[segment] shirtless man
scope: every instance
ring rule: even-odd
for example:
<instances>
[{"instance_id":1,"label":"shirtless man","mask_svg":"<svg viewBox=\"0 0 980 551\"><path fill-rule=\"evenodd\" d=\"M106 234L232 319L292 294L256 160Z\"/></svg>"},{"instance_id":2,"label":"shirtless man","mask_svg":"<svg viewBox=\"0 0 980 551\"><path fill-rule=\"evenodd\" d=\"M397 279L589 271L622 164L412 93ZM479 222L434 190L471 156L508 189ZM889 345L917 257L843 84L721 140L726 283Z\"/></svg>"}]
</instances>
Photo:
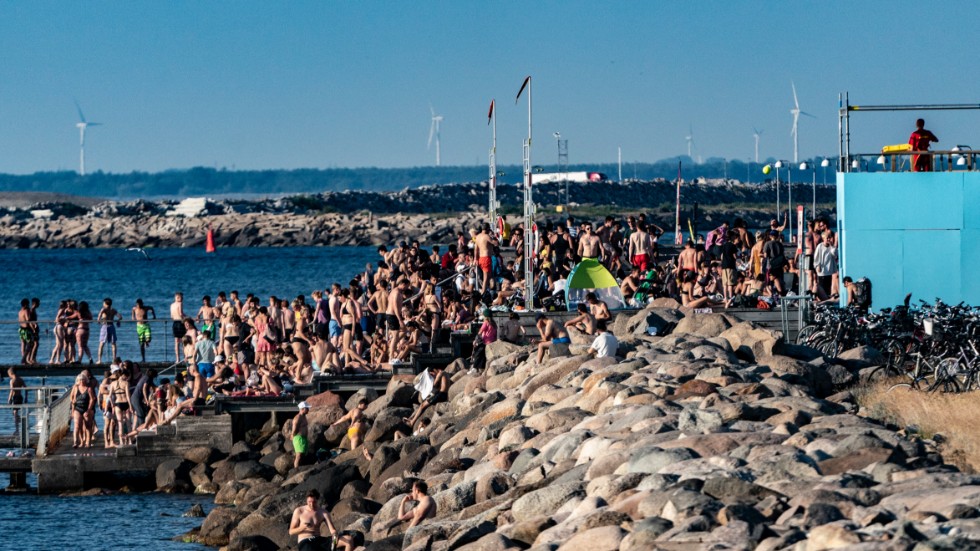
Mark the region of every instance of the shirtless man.
<instances>
[{"instance_id":1,"label":"shirtless man","mask_svg":"<svg viewBox=\"0 0 980 551\"><path fill-rule=\"evenodd\" d=\"M326 551L331 549L332 538L336 537L337 532L327 511L319 506L320 493L315 489L311 489L307 495L305 505L296 508L292 515L288 534L297 536L298 551ZM320 536L324 524L330 533L330 538Z\"/></svg>"},{"instance_id":2,"label":"shirtless man","mask_svg":"<svg viewBox=\"0 0 980 551\"><path fill-rule=\"evenodd\" d=\"M423 520L434 517L437 511L436 504L432 497L427 495L428 487L424 481L418 480L413 483L411 493L403 497L399 506L399 514L394 520L390 522L386 528L386 532L395 526L406 521L410 521L408 528L411 528L420 524ZM416 501L417 505L409 511L405 511L406 506L410 500Z\"/></svg>"},{"instance_id":3,"label":"shirtless man","mask_svg":"<svg viewBox=\"0 0 980 551\"><path fill-rule=\"evenodd\" d=\"M103 302L103 306L98 315L97 319L100 325L100 342L98 350L98 363L102 363L102 355L106 343L110 343L112 353L111 358L117 357L117 339L116 328L122 318L121 314L112 307L112 298L105 298Z\"/></svg>"},{"instance_id":4,"label":"shirtless man","mask_svg":"<svg viewBox=\"0 0 980 551\"><path fill-rule=\"evenodd\" d=\"M588 306L584 303L579 303L577 306L578 316L564 323L564 328L575 328L588 335L593 335L595 331L595 318L589 311Z\"/></svg>"},{"instance_id":5,"label":"shirtless man","mask_svg":"<svg viewBox=\"0 0 980 551\"><path fill-rule=\"evenodd\" d=\"M686 272L696 273L698 268L697 259L697 251L695 250L693 241L687 240L685 243L684 249L679 253L677 262L676 273L679 279L683 280Z\"/></svg>"},{"instance_id":6,"label":"shirtless man","mask_svg":"<svg viewBox=\"0 0 980 551\"><path fill-rule=\"evenodd\" d=\"M401 306L405 299L409 284L408 278L403 277L398 280L397 284L388 295L386 311L386 320L389 342L389 347L388 354L389 358L393 358L395 354L395 346L402 330L405 326L405 322L402 318L402 313Z\"/></svg>"},{"instance_id":7,"label":"shirtless man","mask_svg":"<svg viewBox=\"0 0 980 551\"><path fill-rule=\"evenodd\" d=\"M628 249L627 253L630 259L632 265L640 268L641 272L646 272L650 266L652 247L652 242L649 235L646 230L646 226L640 223L637 223L635 232L630 235Z\"/></svg>"},{"instance_id":8,"label":"shirtless man","mask_svg":"<svg viewBox=\"0 0 980 551\"><path fill-rule=\"evenodd\" d=\"M183 296L181 292L177 292L174 297L174 301L170 307L170 315L172 322L172 333L174 338L175 354L174 358L180 358L181 340L186 333L186 329L184 325L184 314L182 309L182 305Z\"/></svg>"},{"instance_id":9,"label":"shirtless man","mask_svg":"<svg viewBox=\"0 0 980 551\"><path fill-rule=\"evenodd\" d=\"M331 292L328 301L328 305L329 315L327 315L329 336L333 345L337 348L340 348L342 335L341 320L341 306L342 304L340 296L341 292L341 285L338 283L333 283L331 287Z\"/></svg>"},{"instance_id":10,"label":"shirtless man","mask_svg":"<svg viewBox=\"0 0 980 551\"><path fill-rule=\"evenodd\" d=\"M27 364L37 365L36 357L39 346L40 334L39 325L37 322L37 310L40 305L40 300L36 297L31 299L29 314L29 322L28 326L33 330L33 338L31 346L27 356Z\"/></svg>"},{"instance_id":11,"label":"shirtless man","mask_svg":"<svg viewBox=\"0 0 980 551\"><path fill-rule=\"evenodd\" d=\"M495 289L495 281L492 275L492 269L493 247L497 244L495 239L491 236L489 224L484 223L480 233L476 236L474 249L477 262L482 274L481 287L480 292L482 296L488 288Z\"/></svg>"},{"instance_id":12,"label":"shirtless man","mask_svg":"<svg viewBox=\"0 0 980 551\"><path fill-rule=\"evenodd\" d=\"M136 327L142 360L144 364L146 361L145 351L152 339L152 335L150 326L147 315L152 314L154 321L157 317L153 306L145 306L141 298L136 300L136 304L131 311L131 319L137 322Z\"/></svg>"},{"instance_id":13,"label":"shirtless man","mask_svg":"<svg viewBox=\"0 0 980 551\"><path fill-rule=\"evenodd\" d=\"M562 326L555 324L553 320L548 319L544 314L538 314L536 321L536 325L541 336L538 346L537 359L537 363L542 364L545 351L549 349L553 343L562 344L570 344L570 339L568 334Z\"/></svg>"},{"instance_id":14,"label":"shirtless man","mask_svg":"<svg viewBox=\"0 0 980 551\"><path fill-rule=\"evenodd\" d=\"M597 320L603 320L608 321L612 318L608 306L605 302L599 300L595 292L589 292L586 296L586 302L593 317Z\"/></svg>"},{"instance_id":15,"label":"shirtless man","mask_svg":"<svg viewBox=\"0 0 980 551\"><path fill-rule=\"evenodd\" d=\"M299 467L304 457L307 453L309 444L308 439L308 423L307 414L309 413L310 407L304 400L298 404L299 413L292 419L290 435L294 450L294 469Z\"/></svg>"},{"instance_id":16,"label":"shirtless man","mask_svg":"<svg viewBox=\"0 0 980 551\"><path fill-rule=\"evenodd\" d=\"M10 367L7 372L10 379L9 385L10 391L9 390L7 405L19 405L24 403L25 397L23 389L26 385L24 381L16 372L14 367ZM20 409L16 407L13 411L13 418L15 430L17 430L19 419Z\"/></svg>"},{"instance_id":17,"label":"shirtless man","mask_svg":"<svg viewBox=\"0 0 980 551\"><path fill-rule=\"evenodd\" d=\"M606 256L606 252L602 245L600 237L594 234L591 223L585 223L585 234L580 237L577 253L582 259L589 258L603 261Z\"/></svg>"},{"instance_id":18,"label":"shirtless man","mask_svg":"<svg viewBox=\"0 0 980 551\"><path fill-rule=\"evenodd\" d=\"M419 407L412 416L404 421L414 429L416 424L424 411L429 407L448 400L449 380L441 366L434 366L430 368L430 373L433 377L433 389L431 394L421 403Z\"/></svg>"},{"instance_id":19,"label":"shirtless man","mask_svg":"<svg viewBox=\"0 0 980 551\"><path fill-rule=\"evenodd\" d=\"M638 289L641 282L640 277L640 272L639 267L633 266L630 273L624 278L621 284L620 289L626 301L629 302L635 294Z\"/></svg>"},{"instance_id":20,"label":"shirtless man","mask_svg":"<svg viewBox=\"0 0 980 551\"><path fill-rule=\"evenodd\" d=\"M18 332L20 337L22 358L21 361L22 364L28 364L29 355L33 345L34 337L34 332L30 324L30 301L25 297L21 302L21 308L18 314L18 319L19 327Z\"/></svg>"}]
</instances>

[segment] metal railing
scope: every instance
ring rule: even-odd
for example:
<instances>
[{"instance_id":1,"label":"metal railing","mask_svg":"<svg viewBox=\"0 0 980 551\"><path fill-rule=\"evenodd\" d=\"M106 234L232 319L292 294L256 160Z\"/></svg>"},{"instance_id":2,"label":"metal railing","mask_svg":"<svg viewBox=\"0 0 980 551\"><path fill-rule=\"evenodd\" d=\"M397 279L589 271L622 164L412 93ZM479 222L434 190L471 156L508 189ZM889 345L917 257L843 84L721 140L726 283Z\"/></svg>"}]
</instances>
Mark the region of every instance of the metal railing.
<instances>
[{"instance_id":1,"label":"metal railing","mask_svg":"<svg viewBox=\"0 0 980 551\"><path fill-rule=\"evenodd\" d=\"M68 435L72 416L71 411L70 394L66 393L42 410L40 433L37 449L37 457L44 457L52 450L56 448L63 438Z\"/></svg>"},{"instance_id":2,"label":"metal railing","mask_svg":"<svg viewBox=\"0 0 980 551\"><path fill-rule=\"evenodd\" d=\"M960 149L924 151L906 151L851 154L849 161L849 172L911 172L913 165L913 156L920 155L929 157L929 165L932 172L977 171L978 167L977 158L980 152L962 148Z\"/></svg>"},{"instance_id":3,"label":"metal railing","mask_svg":"<svg viewBox=\"0 0 980 551\"><path fill-rule=\"evenodd\" d=\"M139 322L132 320L116 321L117 355L125 359L141 362L140 349L135 324L145 323L150 325L152 338L150 343L146 346L146 362L162 363L180 361L169 353L174 351L174 342L171 328L173 320L161 318ZM20 363L20 341L17 330L11 326L18 326L23 322L12 320L0 320L0 364L11 365ZM48 365L54 347L55 337L53 330L57 322L53 320L37 320L37 324L40 332L40 341L37 357L38 364ZM102 322L94 320L78 320L73 323L85 323L90 325L88 346L93 358L97 358ZM111 345L107 343L103 348L102 363L107 364L113 361ZM88 364L88 357L83 359L78 357L78 347L76 342L76 362ZM56 365L64 365L56 361Z\"/></svg>"},{"instance_id":4,"label":"metal railing","mask_svg":"<svg viewBox=\"0 0 980 551\"><path fill-rule=\"evenodd\" d=\"M33 448L31 435L38 435L37 442L40 444L44 437L44 423L52 402L60 400L61 393L68 394L63 386L28 386L15 389L24 397L24 402L20 404L6 404L0 405L0 413L15 415L17 419L11 439L4 438L2 443L16 447L22 449Z\"/></svg>"}]
</instances>

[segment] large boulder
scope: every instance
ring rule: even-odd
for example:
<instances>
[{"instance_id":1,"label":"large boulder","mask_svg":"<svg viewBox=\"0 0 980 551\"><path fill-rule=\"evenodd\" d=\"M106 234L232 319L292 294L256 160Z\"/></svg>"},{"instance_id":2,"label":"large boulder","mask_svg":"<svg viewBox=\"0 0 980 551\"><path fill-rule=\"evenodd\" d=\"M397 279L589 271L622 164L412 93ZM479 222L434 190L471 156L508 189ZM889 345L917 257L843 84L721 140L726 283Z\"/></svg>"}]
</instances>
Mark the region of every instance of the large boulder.
<instances>
[{"instance_id":1,"label":"large boulder","mask_svg":"<svg viewBox=\"0 0 980 551\"><path fill-rule=\"evenodd\" d=\"M512 354L521 352L528 348L519 345L500 340L498 340L486 346L486 359L488 363L498 359L505 357Z\"/></svg>"},{"instance_id":2,"label":"large boulder","mask_svg":"<svg viewBox=\"0 0 980 551\"><path fill-rule=\"evenodd\" d=\"M190 471L196 465L185 459L174 459L165 461L159 464L156 471L156 486L158 490L167 491L191 491L193 487L190 482Z\"/></svg>"},{"instance_id":3,"label":"large boulder","mask_svg":"<svg viewBox=\"0 0 980 551\"><path fill-rule=\"evenodd\" d=\"M833 393L834 389L832 380L825 370L817 366L787 357L777 355L761 359L759 363L766 366L775 374L789 383L806 386L816 397L826 397Z\"/></svg>"},{"instance_id":4,"label":"large boulder","mask_svg":"<svg viewBox=\"0 0 980 551\"><path fill-rule=\"evenodd\" d=\"M201 527L199 534L199 538L202 543L209 546L223 546L229 544L229 536L233 528L247 515L242 511L234 508L222 507L215 507L208 515L205 519Z\"/></svg>"},{"instance_id":5,"label":"large boulder","mask_svg":"<svg viewBox=\"0 0 980 551\"><path fill-rule=\"evenodd\" d=\"M781 334L775 331L759 327L750 322L741 322L733 325L718 336L729 342L737 357L749 361L756 361L774 354L781 340Z\"/></svg>"},{"instance_id":6,"label":"large boulder","mask_svg":"<svg viewBox=\"0 0 980 551\"><path fill-rule=\"evenodd\" d=\"M516 522L530 520L542 514L555 511L571 499L585 497L585 492L581 482L567 482L558 484L552 484L526 494L516 500L512 505L511 514Z\"/></svg>"},{"instance_id":7,"label":"large boulder","mask_svg":"<svg viewBox=\"0 0 980 551\"><path fill-rule=\"evenodd\" d=\"M678 322L672 333L674 335L693 335L707 338L719 336L733 325L731 318L722 314L701 314L693 313L686 316Z\"/></svg>"}]
</instances>

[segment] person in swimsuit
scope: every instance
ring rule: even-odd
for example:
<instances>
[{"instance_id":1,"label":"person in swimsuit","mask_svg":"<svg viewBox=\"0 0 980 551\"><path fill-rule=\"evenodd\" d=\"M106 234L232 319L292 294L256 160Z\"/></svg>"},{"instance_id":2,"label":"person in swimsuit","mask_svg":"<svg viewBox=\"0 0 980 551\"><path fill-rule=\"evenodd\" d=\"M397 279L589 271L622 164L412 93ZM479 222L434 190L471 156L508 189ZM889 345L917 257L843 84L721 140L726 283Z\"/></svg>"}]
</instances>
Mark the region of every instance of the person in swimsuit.
<instances>
[{"instance_id":1,"label":"person in swimsuit","mask_svg":"<svg viewBox=\"0 0 980 551\"><path fill-rule=\"evenodd\" d=\"M85 301L81 301L78 308L79 320L75 335L77 346L77 361L81 362L87 354L90 364L94 363L91 352L89 348L89 340L92 320L93 316L88 303Z\"/></svg>"},{"instance_id":2,"label":"person in swimsuit","mask_svg":"<svg viewBox=\"0 0 980 551\"><path fill-rule=\"evenodd\" d=\"M270 361L270 357L276 340L275 334L271 329L269 323L268 309L264 306L259 308L257 314L252 321L256 336L257 336L255 348L256 354L256 363L260 365L269 365Z\"/></svg>"},{"instance_id":3,"label":"person in swimsuit","mask_svg":"<svg viewBox=\"0 0 980 551\"><path fill-rule=\"evenodd\" d=\"M72 406L72 421L74 426L73 437L73 448L86 447L91 447L92 434L89 430L89 421L93 416L95 401L95 395L87 377L81 373L77 378L70 392L69 401Z\"/></svg>"},{"instance_id":4,"label":"person in swimsuit","mask_svg":"<svg viewBox=\"0 0 980 551\"><path fill-rule=\"evenodd\" d=\"M114 407L112 401L111 386L113 382L111 370L106 370L102 381L99 386L97 394L104 421L104 428L103 432L104 442L104 447L107 449L115 447L114 439L114 435L116 431L116 425L114 411ZM114 369L118 370L118 366Z\"/></svg>"},{"instance_id":5,"label":"person in swimsuit","mask_svg":"<svg viewBox=\"0 0 980 551\"><path fill-rule=\"evenodd\" d=\"M225 356L228 357L234 357L234 346L240 341L240 332L239 328L241 323L241 319L238 314L233 313L234 308L230 307L226 310L230 312L222 326L222 330L221 334L222 338L220 345Z\"/></svg>"},{"instance_id":6,"label":"person in swimsuit","mask_svg":"<svg viewBox=\"0 0 980 551\"><path fill-rule=\"evenodd\" d=\"M337 532L327 511L319 506L320 493L315 489L311 489L307 495L305 505L296 508L292 515L289 528L289 535L297 535L297 551L327 551L332 549L333 538L337 537ZM330 537L320 536L324 524L330 532ZM338 540L338 544L342 543Z\"/></svg>"},{"instance_id":7,"label":"person in swimsuit","mask_svg":"<svg viewBox=\"0 0 980 551\"><path fill-rule=\"evenodd\" d=\"M175 358L179 358L181 342L181 340L186 333L186 328L184 322L185 316L183 310L183 296L181 292L177 292L174 296L174 301L170 306L170 315L172 322L172 333L174 341Z\"/></svg>"},{"instance_id":8,"label":"person in swimsuit","mask_svg":"<svg viewBox=\"0 0 980 551\"><path fill-rule=\"evenodd\" d=\"M433 498L427 495L428 487L424 481L416 480L413 484L411 493L403 497L399 505L399 512L397 517L388 524L385 528L386 533L391 530L394 526L406 521L410 521L409 525L409 529L418 525L426 519L435 517L437 510L436 502ZM404 510L409 501L416 501L417 505L413 508L407 511Z\"/></svg>"},{"instance_id":9,"label":"person in swimsuit","mask_svg":"<svg viewBox=\"0 0 980 551\"><path fill-rule=\"evenodd\" d=\"M129 373L122 370L110 388L113 402L115 418L117 426L119 440L118 446L130 445L131 441L127 436L128 421L131 411L129 384Z\"/></svg>"},{"instance_id":10,"label":"person in swimsuit","mask_svg":"<svg viewBox=\"0 0 980 551\"><path fill-rule=\"evenodd\" d=\"M142 299L137 299L136 303L131 312L131 319L137 322L136 327L137 335L141 353L142 363L146 363L146 350L152 339L152 334L150 325L148 322L148 315L152 315L154 320L157 317L153 306L144 306Z\"/></svg>"},{"instance_id":11,"label":"person in swimsuit","mask_svg":"<svg viewBox=\"0 0 980 551\"><path fill-rule=\"evenodd\" d=\"M14 367L10 367L7 372L10 379L9 386L10 390L8 396L8 405L19 405L25 403L25 398L23 389L26 385L24 381L16 372ZM16 428L19 423L20 408L13 408L13 420Z\"/></svg>"},{"instance_id":12,"label":"person in swimsuit","mask_svg":"<svg viewBox=\"0 0 980 551\"><path fill-rule=\"evenodd\" d=\"M449 380L441 366L437 365L430 368L430 373L433 378L433 382L432 393L421 403L419 407L412 416L403 420L413 429L424 411L428 408L439 403L446 401L448 398Z\"/></svg>"},{"instance_id":13,"label":"person in swimsuit","mask_svg":"<svg viewBox=\"0 0 980 551\"><path fill-rule=\"evenodd\" d=\"M571 328L573 327L588 335L592 335L595 333L596 321L594 317L589 311L588 306L584 303L579 303L577 306L578 316L564 323L564 328Z\"/></svg>"},{"instance_id":14,"label":"person in swimsuit","mask_svg":"<svg viewBox=\"0 0 980 551\"><path fill-rule=\"evenodd\" d=\"M335 426L346 422L350 423L347 434L350 444L350 449L353 450L357 448L363 440L364 434L367 428L364 412L368 404L367 399L360 399L356 407L334 422L330 426Z\"/></svg>"},{"instance_id":15,"label":"person in swimsuit","mask_svg":"<svg viewBox=\"0 0 980 551\"><path fill-rule=\"evenodd\" d=\"M294 469L299 467L308 451L308 422L307 415L311 407L304 401L298 404L299 413L292 419L290 434L294 450L294 461L293 465Z\"/></svg>"},{"instance_id":16,"label":"person in swimsuit","mask_svg":"<svg viewBox=\"0 0 980 551\"><path fill-rule=\"evenodd\" d=\"M29 299L25 298L21 300L21 308L18 314L18 321L19 325L18 330L21 346L21 364L28 364L29 354L32 347L33 347L34 333L30 325L30 303Z\"/></svg>"},{"instance_id":17,"label":"person in swimsuit","mask_svg":"<svg viewBox=\"0 0 980 551\"><path fill-rule=\"evenodd\" d=\"M59 303L59 308L55 316L55 322L53 330L55 341L49 361L49 365L53 365L61 360L65 345L65 336L67 329L67 321L65 317L65 313L67 309L68 302L63 300Z\"/></svg>"},{"instance_id":18,"label":"person in swimsuit","mask_svg":"<svg viewBox=\"0 0 980 551\"><path fill-rule=\"evenodd\" d=\"M539 364L543 363L544 353L554 344L570 344L570 339L564 327L547 318L544 314L538 314L536 318L536 325L540 335L540 342L538 343L537 362Z\"/></svg>"}]
</instances>

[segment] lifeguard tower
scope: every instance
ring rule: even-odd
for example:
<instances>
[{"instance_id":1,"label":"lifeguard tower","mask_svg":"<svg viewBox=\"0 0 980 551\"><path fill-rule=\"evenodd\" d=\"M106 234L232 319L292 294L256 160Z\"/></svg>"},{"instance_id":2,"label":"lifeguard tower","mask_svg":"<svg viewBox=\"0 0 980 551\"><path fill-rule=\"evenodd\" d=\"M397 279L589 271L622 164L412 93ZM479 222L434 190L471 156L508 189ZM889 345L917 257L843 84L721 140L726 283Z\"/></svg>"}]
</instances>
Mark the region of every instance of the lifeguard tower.
<instances>
[{"instance_id":1,"label":"lifeguard tower","mask_svg":"<svg viewBox=\"0 0 980 551\"><path fill-rule=\"evenodd\" d=\"M907 293L928 301L939 298L948 303L980 304L980 173L977 169L977 153L964 145L945 150L912 151L908 148L888 147L876 153L856 153L851 151L851 116L856 113L890 111L979 110L980 104L916 105L851 105L847 94L842 94L839 113L840 155L837 177L837 217L840 253L840 277L869 278L873 285L873 310L900 304ZM911 172L913 155L929 155L930 172Z\"/></svg>"}]
</instances>

